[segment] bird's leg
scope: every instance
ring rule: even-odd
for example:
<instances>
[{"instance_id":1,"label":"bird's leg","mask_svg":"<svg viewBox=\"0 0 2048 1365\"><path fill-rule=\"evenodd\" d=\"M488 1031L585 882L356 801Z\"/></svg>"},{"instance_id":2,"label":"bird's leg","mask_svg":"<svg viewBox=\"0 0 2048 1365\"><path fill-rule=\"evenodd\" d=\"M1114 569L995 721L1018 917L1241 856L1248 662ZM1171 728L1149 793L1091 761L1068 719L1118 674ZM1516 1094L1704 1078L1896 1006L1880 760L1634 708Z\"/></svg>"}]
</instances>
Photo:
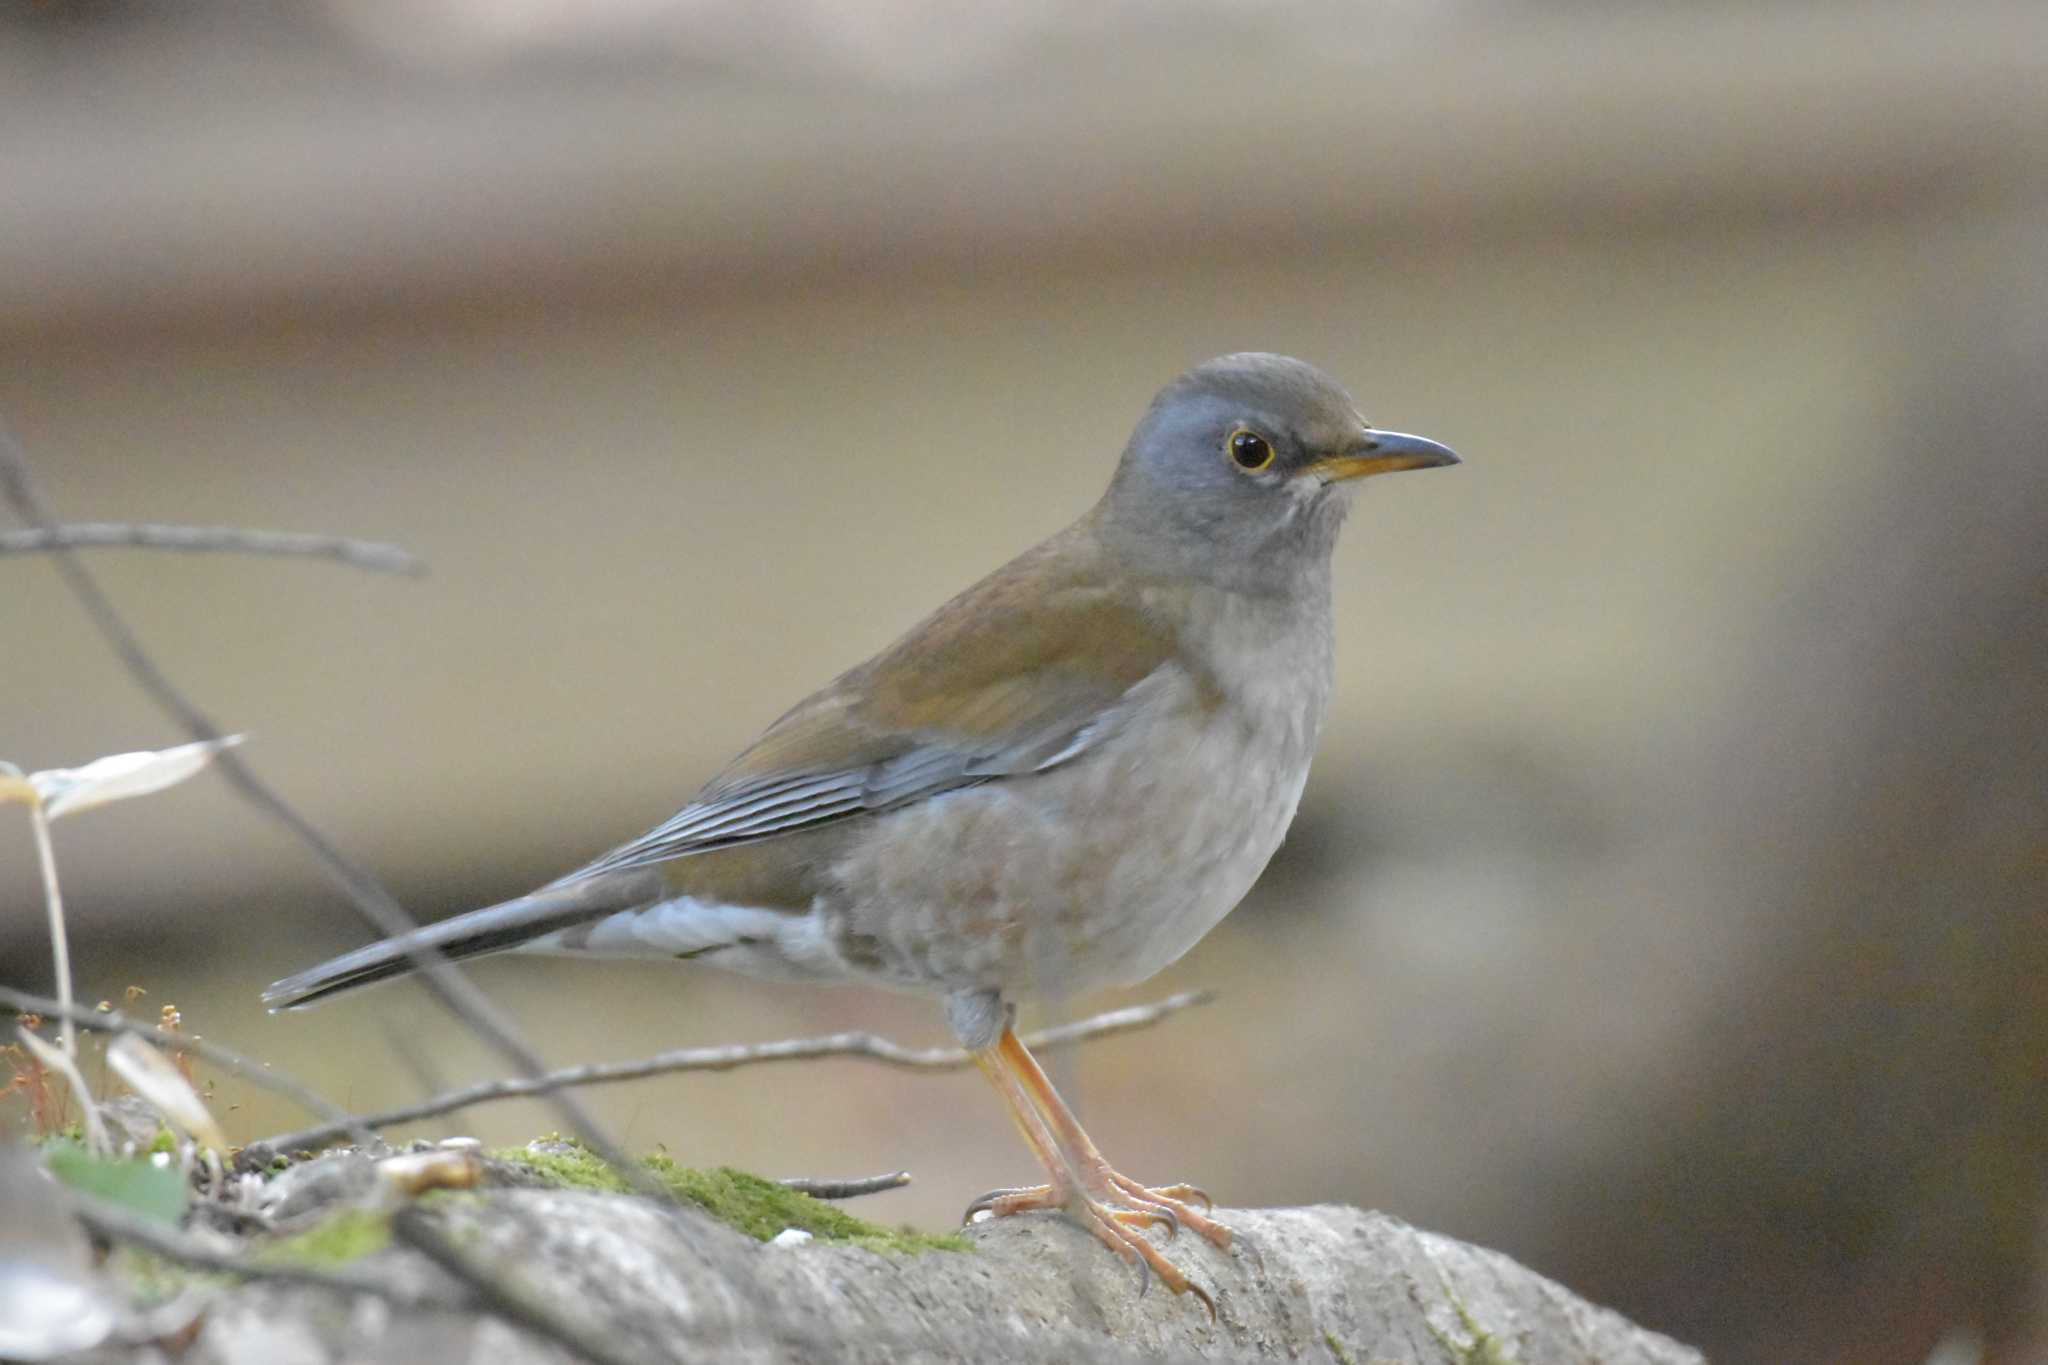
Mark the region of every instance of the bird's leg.
<instances>
[{"instance_id":1,"label":"bird's leg","mask_svg":"<svg viewBox=\"0 0 2048 1365\"><path fill-rule=\"evenodd\" d=\"M1018 1130L1054 1183L1043 1186L998 1189L988 1192L969 1205L965 1216L971 1220L975 1214L986 1210L994 1216L1003 1216L1029 1208L1062 1207L1078 1184L1074 1179L1071 1160L1061 1151L1018 1079L998 1062L995 1048L974 1052L974 1060L1004 1100Z\"/></svg>"},{"instance_id":2,"label":"bird's leg","mask_svg":"<svg viewBox=\"0 0 2048 1365\"><path fill-rule=\"evenodd\" d=\"M976 1063L1007 1102L1016 1124L1050 1176L1049 1185L992 1192L970 1206L968 1216L985 1209L995 1218L1035 1209L1064 1210L1126 1260L1159 1277L1176 1295L1191 1290L1214 1312L1213 1300L1174 1266L1144 1237L1144 1227L1165 1226L1170 1236L1185 1225L1223 1248L1229 1245L1231 1232L1182 1201L1207 1197L1184 1185L1153 1191L1113 1170L1101 1155L1012 1030L1005 1028L996 1044L975 1054Z\"/></svg>"},{"instance_id":3,"label":"bird's leg","mask_svg":"<svg viewBox=\"0 0 2048 1365\"><path fill-rule=\"evenodd\" d=\"M1222 1249L1231 1246L1231 1230L1188 1205L1188 1199L1199 1200L1206 1208L1214 1206L1206 1193L1186 1183L1152 1189L1114 1170L1092 1142L1034 1057L1010 1029L1005 1031L996 1049L1017 1076L1057 1143L1070 1154L1089 1193L1110 1196L1110 1201L1155 1215L1148 1220L1126 1219L1162 1223L1170 1228L1187 1227Z\"/></svg>"}]
</instances>

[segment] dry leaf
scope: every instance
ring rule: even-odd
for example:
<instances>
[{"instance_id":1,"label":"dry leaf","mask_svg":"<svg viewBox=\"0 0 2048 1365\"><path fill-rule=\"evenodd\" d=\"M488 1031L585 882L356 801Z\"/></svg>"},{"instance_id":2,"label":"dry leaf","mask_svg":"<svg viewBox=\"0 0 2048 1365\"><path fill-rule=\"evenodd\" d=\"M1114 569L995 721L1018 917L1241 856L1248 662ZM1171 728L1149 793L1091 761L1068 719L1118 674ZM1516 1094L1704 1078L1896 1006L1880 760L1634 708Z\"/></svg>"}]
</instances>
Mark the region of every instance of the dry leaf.
<instances>
[{"instance_id":1,"label":"dry leaf","mask_svg":"<svg viewBox=\"0 0 2048 1365\"><path fill-rule=\"evenodd\" d=\"M109 1065L174 1127L213 1151L227 1151L227 1141L220 1127L176 1066L151 1044L136 1035L124 1034L108 1046L106 1055Z\"/></svg>"},{"instance_id":2,"label":"dry leaf","mask_svg":"<svg viewBox=\"0 0 2048 1365\"><path fill-rule=\"evenodd\" d=\"M474 1188L483 1176L483 1164L476 1150L438 1148L422 1152L397 1155L381 1160L377 1165L377 1174L393 1191L412 1198L429 1190Z\"/></svg>"},{"instance_id":3,"label":"dry leaf","mask_svg":"<svg viewBox=\"0 0 2048 1365\"><path fill-rule=\"evenodd\" d=\"M29 774L25 780L43 804L50 820L119 800L149 794L179 783L203 769L221 749L241 743L245 736L233 735L214 740L200 741L155 751L140 751L107 756L75 769L52 769ZM0 778L0 800L12 795L5 778Z\"/></svg>"}]
</instances>

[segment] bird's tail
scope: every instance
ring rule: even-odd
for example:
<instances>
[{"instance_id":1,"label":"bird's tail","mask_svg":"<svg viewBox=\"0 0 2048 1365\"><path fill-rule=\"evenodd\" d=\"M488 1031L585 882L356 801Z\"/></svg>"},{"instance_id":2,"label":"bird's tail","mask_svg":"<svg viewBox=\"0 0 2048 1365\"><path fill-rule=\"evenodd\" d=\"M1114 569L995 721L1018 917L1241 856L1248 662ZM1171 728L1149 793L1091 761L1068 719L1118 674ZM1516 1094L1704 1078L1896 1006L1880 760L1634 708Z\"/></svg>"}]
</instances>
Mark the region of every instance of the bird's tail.
<instances>
[{"instance_id":1,"label":"bird's tail","mask_svg":"<svg viewBox=\"0 0 2048 1365\"><path fill-rule=\"evenodd\" d=\"M520 948L538 938L660 900L663 894L660 872L650 867L625 872L553 884L528 895L420 928L406 935L370 944L273 983L263 993L263 1001L273 1010L299 1008L363 986L409 974L418 968L413 953L430 946L454 961Z\"/></svg>"}]
</instances>

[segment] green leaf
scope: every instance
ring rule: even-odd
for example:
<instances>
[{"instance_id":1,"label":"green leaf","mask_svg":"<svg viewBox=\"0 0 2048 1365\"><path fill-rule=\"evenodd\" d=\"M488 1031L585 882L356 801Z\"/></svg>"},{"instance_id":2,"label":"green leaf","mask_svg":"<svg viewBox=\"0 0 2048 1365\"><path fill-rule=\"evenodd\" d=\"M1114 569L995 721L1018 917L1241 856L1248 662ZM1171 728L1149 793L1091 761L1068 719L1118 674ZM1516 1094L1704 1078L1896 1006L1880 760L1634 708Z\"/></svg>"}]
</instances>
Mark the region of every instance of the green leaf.
<instances>
[{"instance_id":1,"label":"green leaf","mask_svg":"<svg viewBox=\"0 0 2048 1365\"><path fill-rule=\"evenodd\" d=\"M189 1190L184 1175L171 1163L158 1164L150 1158L110 1159L94 1157L81 1147L53 1142L45 1148L45 1161L52 1174L72 1188L156 1221L176 1225L186 1208Z\"/></svg>"}]
</instances>

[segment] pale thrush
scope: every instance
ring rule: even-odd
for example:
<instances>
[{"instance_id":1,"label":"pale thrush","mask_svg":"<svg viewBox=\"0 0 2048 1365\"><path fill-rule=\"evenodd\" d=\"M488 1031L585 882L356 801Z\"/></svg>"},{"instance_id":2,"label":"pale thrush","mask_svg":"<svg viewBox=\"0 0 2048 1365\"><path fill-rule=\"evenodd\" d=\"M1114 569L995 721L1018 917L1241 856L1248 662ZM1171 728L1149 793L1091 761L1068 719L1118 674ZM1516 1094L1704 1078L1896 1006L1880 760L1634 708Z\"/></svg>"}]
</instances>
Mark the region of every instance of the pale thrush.
<instances>
[{"instance_id":1,"label":"pale thrush","mask_svg":"<svg viewBox=\"0 0 2048 1365\"><path fill-rule=\"evenodd\" d=\"M1231 1234L1188 1202L1207 1198L1186 1185L1151 1190L1110 1168L1010 1027L1015 997L1138 982L1184 954L1244 896L1283 839L1301 795L1332 687L1331 553L1357 477L1457 462L1436 442L1370 427L1337 383L1302 361L1256 352L1214 359L1168 384L1137 425L1104 497L1077 522L960 594L886 649L795 706L669 820L530 895L360 949L272 985L264 998L275 1007L300 1005L412 970L407 944L432 944L453 959L506 951L699 960L750 974L818 981L861 981L944 996L949 1024L1005 1099L1051 1183L987 1195L969 1212L1063 1208L1127 1259L1182 1293L1190 1284L1143 1233L1146 1226L1187 1227L1226 1247Z\"/></svg>"}]
</instances>

